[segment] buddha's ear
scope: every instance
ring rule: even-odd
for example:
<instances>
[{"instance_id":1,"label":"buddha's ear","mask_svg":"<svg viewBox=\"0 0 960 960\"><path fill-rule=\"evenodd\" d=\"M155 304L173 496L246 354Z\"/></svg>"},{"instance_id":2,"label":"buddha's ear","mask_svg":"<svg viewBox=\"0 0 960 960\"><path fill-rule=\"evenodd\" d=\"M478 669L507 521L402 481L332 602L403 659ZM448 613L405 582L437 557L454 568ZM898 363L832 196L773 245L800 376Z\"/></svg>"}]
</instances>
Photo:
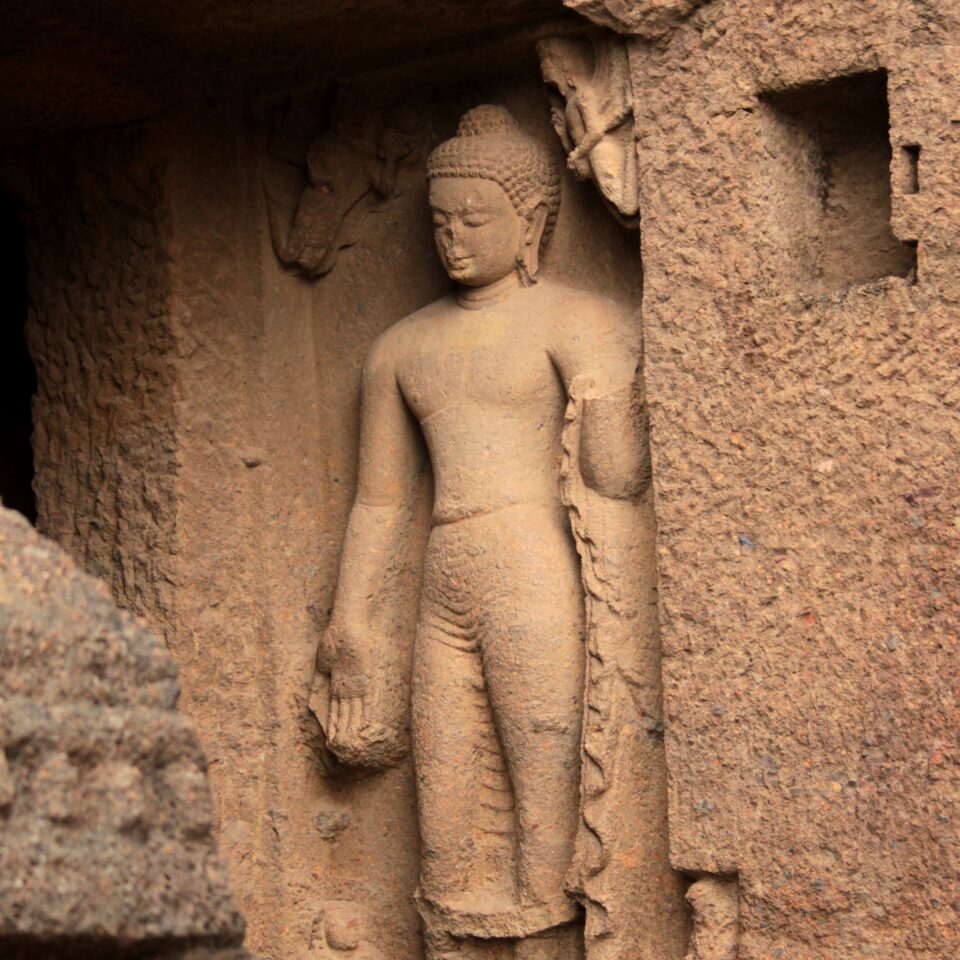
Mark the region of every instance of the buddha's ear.
<instances>
[{"instance_id":1,"label":"buddha's ear","mask_svg":"<svg viewBox=\"0 0 960 960\"><path fill-rule=\"evenodd\" d=\"M540 247L549 212L546 204L539 204L528 219L526 228L524 232L523 246L519 258L523 274L528 282L534 282L539 269L539 257Z\"/></svg>"}]
</instances>

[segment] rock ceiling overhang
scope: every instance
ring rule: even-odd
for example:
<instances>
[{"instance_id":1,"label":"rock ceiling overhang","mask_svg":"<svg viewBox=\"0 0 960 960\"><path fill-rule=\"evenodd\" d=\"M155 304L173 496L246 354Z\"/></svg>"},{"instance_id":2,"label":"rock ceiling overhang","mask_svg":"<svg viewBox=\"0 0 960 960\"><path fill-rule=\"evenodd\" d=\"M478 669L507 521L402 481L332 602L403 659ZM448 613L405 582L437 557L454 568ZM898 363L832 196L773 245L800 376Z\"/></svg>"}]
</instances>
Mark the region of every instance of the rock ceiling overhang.
<instances>
[{"instance_id":1,"label":"rock ceiling overhang","mask_svg":"<svg viewBox=\"0 0 960 960\"><path fill-rule=\"evenodd\" d=\"M468 45L470 36L489 36L565 13L560 0L326 0L229 0L98 0L97 4L75 0L43 0L15 6L8 0L4 34L0 47L0 136L7 141L54 134L60 131L126 121L153 114L167 104L208 92L216 93L248 76L288 71L315 72L321 80L378 65L437 53L450 44Z\"/></svg>"}]
</instances>

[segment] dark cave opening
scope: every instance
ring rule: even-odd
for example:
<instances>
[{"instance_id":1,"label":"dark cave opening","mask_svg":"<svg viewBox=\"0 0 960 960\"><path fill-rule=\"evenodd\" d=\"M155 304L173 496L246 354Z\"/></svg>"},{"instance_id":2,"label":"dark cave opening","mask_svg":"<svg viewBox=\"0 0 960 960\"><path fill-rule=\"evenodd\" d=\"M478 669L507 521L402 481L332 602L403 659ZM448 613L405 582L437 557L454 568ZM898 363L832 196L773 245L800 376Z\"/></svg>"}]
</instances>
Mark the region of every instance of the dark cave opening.
<instances>
[{"instance_id":1,"label":"dark cave opening","mask_svg":"<svg viewBox=\"0 0 960 960\"><path fill-rule=\"evenodd\" d=\"M32 433L32 399L36 389L36 373L27 348L24 329L27 313L27 265L24 230L17 215L16 205L9 196L0 193L0 304L3 308L0 323L0 498L5 506L19 511L33 524L36 520L36 503L32 485L34 473L31 439Z\"/></svg>"}]
</instances>

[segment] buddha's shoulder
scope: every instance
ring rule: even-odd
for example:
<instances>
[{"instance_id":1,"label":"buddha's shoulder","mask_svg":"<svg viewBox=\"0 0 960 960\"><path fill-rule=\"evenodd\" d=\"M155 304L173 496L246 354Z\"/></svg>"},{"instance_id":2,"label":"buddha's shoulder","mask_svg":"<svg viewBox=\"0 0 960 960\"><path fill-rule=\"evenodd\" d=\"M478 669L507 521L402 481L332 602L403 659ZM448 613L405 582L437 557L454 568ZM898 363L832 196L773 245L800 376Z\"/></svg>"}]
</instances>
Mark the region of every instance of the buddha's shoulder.
<instances>
[{"instance_id":1,"label":"buddha's shoulder","mask_svg":"<svg viewBox=\"0 0 960 960\"><path fill-rule=\"evenodd\" d=\"M421 308L406 316L389 327L373 342L369 356L373 358L384 356L400 356L420 342L423 336L443 322L444 318L448 316L457 309L455 296L448 295Z\"/></svg>"},{"instance_id":2,"label":"buddha's shoulder","mask_svg":"<svg viewBox=\"0 0 960 960\"><path fill-rule=\"evenodd\" d=\"M630 303L603 295L594 291L572 286L553 280L541 280L535 287L536 295L545 313L553 320L562 317L572 321L594 322L601 320L618 325L622 323L630 323L634 310Z\"/></svg>"}]
</instances>

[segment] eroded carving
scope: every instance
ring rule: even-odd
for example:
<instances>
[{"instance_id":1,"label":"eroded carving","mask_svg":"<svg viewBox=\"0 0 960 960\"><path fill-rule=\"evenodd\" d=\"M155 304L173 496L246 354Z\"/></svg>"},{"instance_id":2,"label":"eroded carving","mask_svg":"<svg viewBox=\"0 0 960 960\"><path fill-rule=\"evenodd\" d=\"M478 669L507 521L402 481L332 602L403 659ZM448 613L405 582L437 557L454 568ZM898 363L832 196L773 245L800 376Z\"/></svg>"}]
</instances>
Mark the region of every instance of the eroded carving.
<instances>
[{"instance_id":1,"label":"eroded carving","mask_svg":"<svg viewBox=\"0 0 960 960\"><path fill-rule=\"evenodd\" d=\"M740 930L739 883L735 878L705 877L691 884L687 894L687 900L691 908L693 920L693 929L689 951L686 960L736 960L739 955Z\"/></svg>"},{"instance_id":2,"label":"eroded carving","mask_svg":"<svg viewBox=\"0 0 960 960\"><path fill-rule=\"evenodd\" d=\"M621 38L597 31L586 38L549 38L537 44L543 78L548 86L553 125L568 155L568 166L579 180L593 180L612 211L625 226L637 227L639 220L638 170L630 76L626 43Z\"/></svg>"},{"instance_id":3,"label":"eroded carving","mask_svg":"<svg viewBox=\"0 0 960 960\"><path fill-rule=\"evenodd\" d=\"M642 584L651 567L643 513L650 472L638 378L639 342L623 305L539 278L540 257L556 221L561 185L548 150L523 133L506 109L483 105L464 115L456 137L440 145L429 157L430 199L439 257L458 290L395 324L374 344L364 368L359 484L348 527L333 614L318 651L318 694L312 700L331 749L345 764L378 767L400 755L403 687L389 681L390 638L380 626L386 582L401 566L421 474L419 433L425 439L434 478L431 531L427 545L412 670L412 737L421 832L421 879L416 899L424 921L428 958L511 957L546 960L592 957L625 956L656 948L663 957L682 954L682 896L666 864L657 635L643 616L651 601Z\"/></svg>"},{"instance_id":4,"label":"eroded carving","mask_svg":"<svg viewBox=\"0 0 960 960\"><path fill-rule=\"evenodd\" d=\"M310 960L386 960L385 956L369 939L369 913L351 901L331 901L326 903L315 924Z\"/></svg>"},{"instance_id":5,"label":"eroded carving","mask_svg":"<svg viewBox=\"0 0 960 960\"><path fill-rule=\"evenodd\" d=\"M275 141L264 183L272 241L279 260L311 278L320 277L332 270L341 251L359 241L364 220L395 196L400 167L415 151L421 139L417 112L408 105L390 106L367 102L361 98L341 95L334 105L330 128L312 139L306 149L305 165L299 156L292 156L282 134Z\"/></svg>"},{"instance_id":6,"label":"eroded carving","mask_svg":"<svg viewBox=\"0 0 960 960\"><path fill-rule=\"evenodd\" d=\"M582 15L598 25L612 29L624 34L650 40L662 38L707 0L564 0L564 5Z\"/></svg>"}]
</instances>

